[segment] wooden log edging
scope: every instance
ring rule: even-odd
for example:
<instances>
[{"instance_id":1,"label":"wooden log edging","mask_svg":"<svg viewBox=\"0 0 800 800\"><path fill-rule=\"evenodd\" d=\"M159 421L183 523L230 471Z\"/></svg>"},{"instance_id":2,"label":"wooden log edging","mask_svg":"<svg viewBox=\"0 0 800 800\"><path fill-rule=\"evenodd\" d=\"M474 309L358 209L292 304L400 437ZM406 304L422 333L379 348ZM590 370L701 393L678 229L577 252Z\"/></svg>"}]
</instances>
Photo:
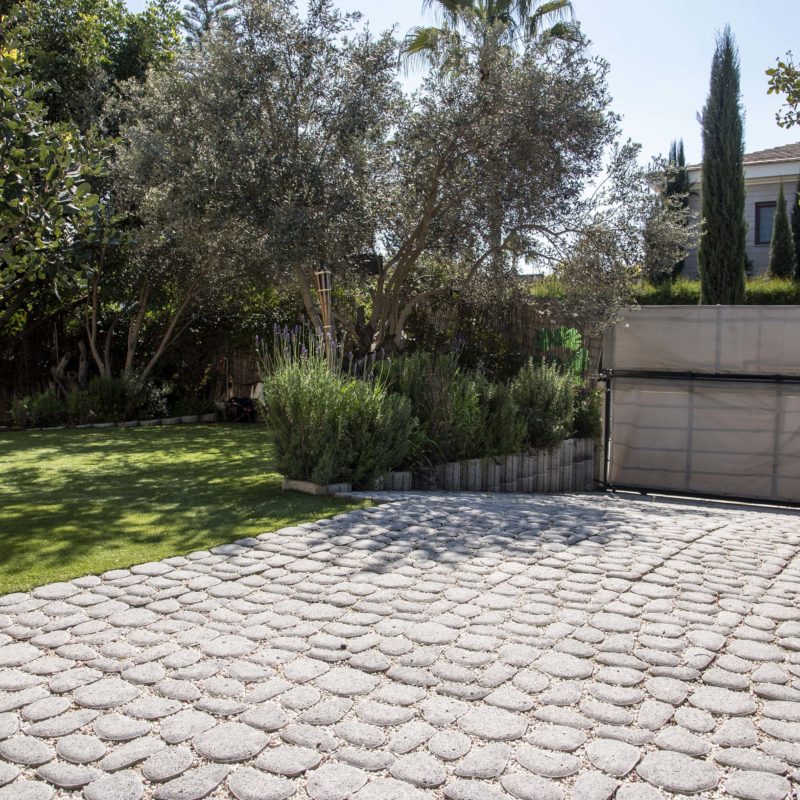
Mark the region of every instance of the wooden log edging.
<instances>
[{"instance_id":1,"label":"wooden log edging","mask_svg":"<svg viewBox=\"0 0 800 800\"><path fill-rule=\"evenodd\" d=\"M548 450L536 450L504 456L468 460L437 465L429 470L416 472L406 471L391 472L377 480L375 489L402 491L415 490L436 490L484 492L549 493L588 491L594 488L593 472L595 443L593 439L569 439Z\"/></svg>"}]
</instances>

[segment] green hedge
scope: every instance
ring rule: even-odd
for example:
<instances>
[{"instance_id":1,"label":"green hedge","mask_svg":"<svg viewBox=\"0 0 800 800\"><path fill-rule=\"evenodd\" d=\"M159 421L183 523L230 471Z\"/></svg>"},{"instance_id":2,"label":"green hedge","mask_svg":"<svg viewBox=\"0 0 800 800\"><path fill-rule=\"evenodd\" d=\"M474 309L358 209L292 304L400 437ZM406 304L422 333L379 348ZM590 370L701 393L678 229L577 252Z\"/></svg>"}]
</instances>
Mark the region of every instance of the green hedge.
<instances>
[{"instance_id":1,"label":"green hedge","mask_svg":"<svg viewBox=\"0 0 800 800\"><path fill-rule=\"evenodd\" d=\"M748 279L746 284L745 305L800 305L800 283L789 279L760 277ZM641 305L698 305L700 300L700 281L680 277L674 283L654 284L643 284L637 293L636 302Z\"/></svg>"},{"instance_id":2,"label":"green hedge","mask_svg":"<svg viewBox=\"0 0 800 800\"><path fill-rule=\"evenodd\" d=\"M94 422L118 422L126 420L149 419L167 416L166 389L157 385L152 381L96 376L89 383L87 389L74 389L63 399L52 389L16 400L12 407L12 419L16 427L51 427L65 425L77 425Z\"/></svg>"},{"instance_id":3,"label":"green hedge","mask_svg":"<svg viewBox=\"0 0 800 800\"><path fill-rule=\"evenodd\" d=\"M660 284L642 283L635 294L635 302L641 305L698 305L700 300L700 283L698 279L679 278L675 281ZM787 279L765 277L747 278L746 286L745 305L800 305L800 282ZM531 283L530 292L535 298L550 299L564 298L563 288L557 278L549 277Z\"/></svg>"}]
</instances>

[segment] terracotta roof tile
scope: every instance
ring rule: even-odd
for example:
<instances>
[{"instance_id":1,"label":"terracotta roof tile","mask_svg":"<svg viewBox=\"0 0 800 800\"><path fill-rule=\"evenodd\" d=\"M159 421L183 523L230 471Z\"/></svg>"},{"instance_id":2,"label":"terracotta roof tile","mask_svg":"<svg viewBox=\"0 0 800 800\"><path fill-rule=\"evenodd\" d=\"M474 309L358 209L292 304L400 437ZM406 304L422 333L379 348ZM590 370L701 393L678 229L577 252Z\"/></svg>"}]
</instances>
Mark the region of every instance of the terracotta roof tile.
<instances>
[{"instance_id":1,"label":"terracotta roof tile","mask_svg":"<svg viewBox=\"0 0 800 800\"><path fill-rule=\"evenodd\" d=\"M795 143L746 154L743 160L745 164L751 164L769 162L776 162L796 160L800 160L800 142Z\"/></svg>"},{"instance_id":2,"label":"terracotta roof tile","mask_svg":"<svg viewBox=\"0 0 800 800\"><path fill-rule=\"evenodd\" d=\"M745 154L743 158L743 164L774 163L789 161L800 160L800 142ZM687 169L695 170L700 169L702 164L695 164L687 165Z\"/></svg>"}]
</instances>

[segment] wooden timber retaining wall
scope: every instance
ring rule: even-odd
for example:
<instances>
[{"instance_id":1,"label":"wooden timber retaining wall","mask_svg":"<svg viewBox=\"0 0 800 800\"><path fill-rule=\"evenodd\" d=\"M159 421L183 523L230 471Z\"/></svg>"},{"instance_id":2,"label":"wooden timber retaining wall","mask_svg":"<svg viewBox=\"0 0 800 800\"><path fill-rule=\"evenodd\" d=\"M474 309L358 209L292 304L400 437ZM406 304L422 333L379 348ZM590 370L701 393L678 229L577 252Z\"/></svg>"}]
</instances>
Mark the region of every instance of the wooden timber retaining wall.
<instances>
[{"instance_id":1,"label":"wooden timber retaining wall","mask_svg":"<svg viewBox=\"0 0 800 800\"><path fill-rule=\"evenodd\" d=\"M467 460L438 465L426 471L414 472L406 471L389 473L378 480L375 490L442 490L488 492L548 493L586 491L594 489L594 441L590 439L569 439L549 450L538 450L504 456Z\"/></svg>"}]
</instances>

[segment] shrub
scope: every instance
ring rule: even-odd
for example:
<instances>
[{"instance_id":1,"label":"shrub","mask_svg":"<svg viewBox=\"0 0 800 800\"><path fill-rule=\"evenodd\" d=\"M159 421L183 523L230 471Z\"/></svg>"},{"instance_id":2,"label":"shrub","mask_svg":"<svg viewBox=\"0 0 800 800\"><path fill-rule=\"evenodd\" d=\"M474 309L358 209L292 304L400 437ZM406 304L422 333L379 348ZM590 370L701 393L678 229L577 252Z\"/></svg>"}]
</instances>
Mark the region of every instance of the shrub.
<instances>
[{"instance_id":1,"label":"shrub","mask_svg":"<svg viewBox=\"0 0 800 800\"><path fill-rule=\"evenodd\" d=\"M505 455L521 451L524 447L527 430L526 421L521 417L519 409L508 383L492 383L485 376L478 374L475 380L481 412L480 428L477 441L478 455L483 456Z\"/></svg>"},{"instance_id":2,"label":"shrub","mask_svg":"<svg viewBox=\"0 0 800 800\"><path fill-rule=\"evenodd\" d=\"M124 380L107 376L95 376L89 383L87 389L88 401L92 420L100 422L115 422L124 420L126 416L127 397L126 384Z\"/></svg>"},{"instance_id":3,"label":"shrub","mask_svg":"<svg viewBox=\"0 0 800 800\"><path fill-rule=\"evenodd\" d=\"M379 381L362 381L331 371L323 358L313 355L302 358L281 360L270 374L263 376L266 424L274 439L278 469L289 478L312 481L319 484L344 481L362 488L370 487L378 476L399 465L405 458L413 425L410 403L404 398L388 395Z\"/></svg>"},{"instance_id":4,"label":"shrub","mask_svg":"<svg viewBox=\"0 0 800 800\"><path fill-rule=\"evenodd\" d=\"M574 384L572 376L563 373L555 365L537 364L531 359L512 382L512 394L527 427L527 440L529 445L535 448L549 448L564 440L572 433L574 416Z\"/></svg>"},{"instance_id":5,"label":"shrub","mask_svg":"<svg viewBox=\"0 0 800 800\"><path fill-rule=\"evenodd\" d=\"M379 373L391 391L409 399L413 413L420 425L413 439L405 466L419 467L483 455L480 449L483 415L474 373L460 369L456 355L417 353L380 366Z\"/></svg>"},{"instance_id":6,"label":"shrub","mask_svg":"<svg viewBox=\"0 0 800 800\"><path fill-rule=\"evenodd\" d=\"M143 380L135 377L133 378L123 379L125 399L125 413L127 419L152 419L165 417L169 414L167 400L171 387L164 384L158 384L150 378ZM196 411L186 413L204 413Z\"/></svg>"},{"instance_id":7,"label":"shrub","mask_svg":"<svg viewBox=\"0 0 800 800\"><path fill-rule=\"evenodd\" d=\"M68 419L71 424L78 425L87 423L92 421L93 417L90 393L86 390L74 390L67 395L66 400Z\"/></svg>"},{"instance_id":8,"label":"shrub","mask_svg":"<svg viewBox=\"0 0 800 800\"><path fill-rule=\"evenodd\" d=\"M12 404L11 411L11 416L13 425L18 428L26 428L29 423L29 404L30 398L16 398Z\"/></svg>"},{"instance_id":9,"label":"shrub","mask_svg":"<svg viewBox=\"0 0 800 800\"><path fill-rule=\"evenodd\" d=\"M575 407L573 429L574 435L578 438L586 438L599 439L602 433L601 411L603 391L599 389L594 389L587 387L581 387L575 394Z\"/></svg>"},{"instance_id":10,"label":"shrub","mask_svg":"<svg viewBox=\"0 0 800 800\"><path fill-rule=\"evenodd\" d=\"M754 305L795 305L800 304L800 282L784 279L761 277L748 281L746 287L746 303Z\"/></svg>"},{"instance_id":11,"label":"shrub","mask_svg":"<svg viewBox=\"0 0 800 800\"><path fill-rule=\"evenodd\" d=\"M41 393L30 397L27 405L30 424L36 427L51 427L65 424L67 420L67 407L52 388Z\"/></svg>"},{"instance_id":12,"label":"shrub","mask_svg":"<svg viewBox=\"0 0 800 800\"><path fill-rule=\"evenodd\" d=\"M643 283L637 289L636 302L641 305L698 305L700 300L700 281L686 278L680 278L675 281L657 285ZM800 304L800 282L764 276L746 280L745 297L745 304L754 305L793 305Z\"/></svg>"}]
</instances>

